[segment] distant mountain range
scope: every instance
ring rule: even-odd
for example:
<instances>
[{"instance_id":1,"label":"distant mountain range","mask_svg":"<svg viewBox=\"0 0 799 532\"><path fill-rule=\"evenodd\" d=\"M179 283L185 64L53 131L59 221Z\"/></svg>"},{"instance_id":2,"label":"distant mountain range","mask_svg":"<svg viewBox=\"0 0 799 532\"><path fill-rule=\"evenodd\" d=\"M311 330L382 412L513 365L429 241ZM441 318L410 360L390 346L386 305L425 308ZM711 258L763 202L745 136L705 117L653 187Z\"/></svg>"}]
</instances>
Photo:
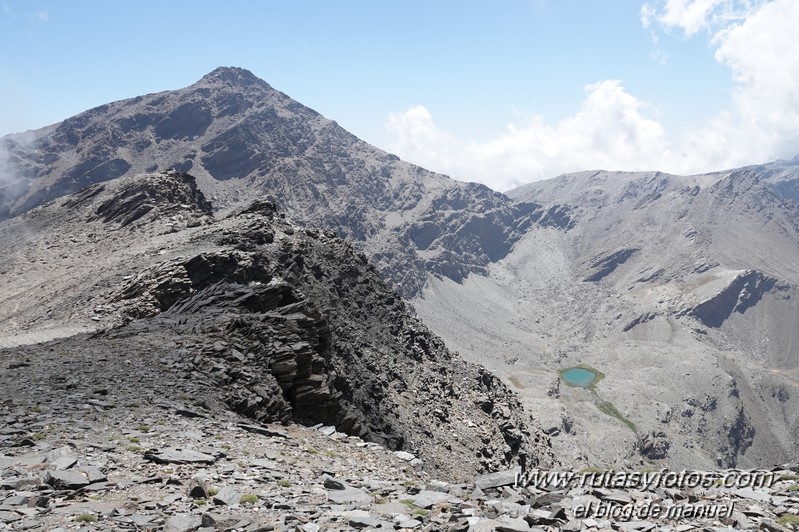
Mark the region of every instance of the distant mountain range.
<instances>
[{"instance_id":1,"label":"distant mountain range","mask_svg":"<svg viewBox=\"0 0 799 532\"><path fill-rule=\"evenodd\" d=\"M466 359L483 365L517 389L526 407L543 421L558 455L565 463L634 467L644 464L703 467L768 465L787 461L799 451L799 306L799 158L696 176L678 176L655 172L581 172L527 185L504 195L478 184L459 182L403 161L360 140L241 68L219 68L185 89L142 96L101 106L46 128L1 138L0 220L25 236L5 236L33 246L38 214L19 216L46 202L106 181L172 169L191 174L218 218L243 211L253 200L275 201L296 225L336 232L366 254L383 278L414 306L420 318ZM560 370L581 364L604 375L593 389L573 388L563 381ZM128 199L147 213L157 202L145 192ZM44 326L50 318L38 314L30 326ZM46 250L31 255L46 261ZM111 203L97 217L115 210Z\"/></svg>"}]
</instances>

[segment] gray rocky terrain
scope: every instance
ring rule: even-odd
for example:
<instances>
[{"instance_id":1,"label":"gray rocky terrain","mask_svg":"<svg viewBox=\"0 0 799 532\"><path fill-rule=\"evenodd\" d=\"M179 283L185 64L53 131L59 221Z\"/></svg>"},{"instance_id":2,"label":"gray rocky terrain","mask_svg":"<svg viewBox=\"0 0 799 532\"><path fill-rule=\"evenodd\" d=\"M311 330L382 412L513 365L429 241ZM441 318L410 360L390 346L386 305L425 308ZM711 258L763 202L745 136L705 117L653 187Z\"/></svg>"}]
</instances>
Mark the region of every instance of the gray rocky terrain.
<instances>
[{"instance_id":1,"label":"gray rocky terrain","mask_svg":"<svg viewBox=\"0 0 799 532\"><path fill-rule=\"evenodd\" d=\"M774 470L767 487L726 486L721 472L703 473L709 485L691 489L658 486L629 490L576 482L570 485L550 483L516 485L516 471L486 474L462 483L442 481L428 474L411 453L391 452L380 445L338 432L333 426L256 424L226 408L219 389L196 378L185 378L185 362L142 347L136 339L139 356L122 358L109 351L86 349L83 337L70 342L52 342L21 351L0 376L1 385L15 394L0 405L0 530L163 530L172 532L226 530L256 531L383 530L511 531L594 530L716 530L737 529L786 530L795 520L799 505L796 465ZM653 508L662 508L663 517L646 515ZM105 337L128 333L125 328ZM593 508L589 517L580 508Z\"/></svg>"},{"instance_id":2,"label":"gray rocky terrain","mask_svg":"<svg viewBox=\"0 0 799 532\"><path fill-rule=\"evenodd\" d=\"M415 305L422 319L467 359L480 362L509 379L553 435L554 450L567 463L632 467L643 464L691 467L768 466L797 456L797 297L799 258L797 205L786 191L797 172L796 161L779 164L779 176L770 165L690 177L651 173L582 172L528 185L508 194L512 197L569 205L575 224L569 232L532 227L507 257L490 267L489 276L474 276L459 284L434 278ZM583 364L605 374L592 390L569 387L559 376L560 369Z\"/></svg>"},{"instance_id":3,"label":"gray rocky terrain","mask_svg":"<svg viewBox=\"0 0 799 532\"><path fill-rule=\"evenodd\" d=\"M503 194L426 171L367 144L240 68L219 68L190 87L103 105L47 128L0 138L0 384L0 528L303 530L335 529L522 530L783 529L796 521L797 381L796 377L799 159L697 176L594 171L570 174ZM615 468L640 472L686 468L710 470L779 466L769 487L711 485L701 489L513 486L514 468L549 470L559 463L566 468ZM736 506L731 514L641 518L578 514L578 505ZM599 378L588 388L568 386L561 371L574 365L592 369Z\"/></svg>"}]
</instances>

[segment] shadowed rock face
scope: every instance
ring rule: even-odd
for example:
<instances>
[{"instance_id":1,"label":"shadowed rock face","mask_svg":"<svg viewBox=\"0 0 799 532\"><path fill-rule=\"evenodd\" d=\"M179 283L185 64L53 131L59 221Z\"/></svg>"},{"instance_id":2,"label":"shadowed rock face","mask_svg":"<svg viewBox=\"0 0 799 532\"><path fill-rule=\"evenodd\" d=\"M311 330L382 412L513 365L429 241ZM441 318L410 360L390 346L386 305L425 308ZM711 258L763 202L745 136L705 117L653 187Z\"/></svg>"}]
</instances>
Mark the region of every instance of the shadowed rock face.
<instances>
[{"instance_id":1,"label":"shadowed rock face","mask_svg":"<svg viewBox=\"0 0 799 532\"><path fill-rule=\"evenodd\" d=\"M418 294L429 273L460 281L470 273L484 273L487 265L504 257L528 227L537 224L567 229L573 225L569 209L526 202L516 203L482 185L461 183L404 162L361 141L331 121L286 96L242 68L219 68L185 89L142 96L97 107L55 125L28 134L7 136L0 140L8 158L0 172L14 177L15 186L0 190L0 219L18 214L44 202L109 179L170 168L196 176L200 188L218 209L242 207L257 197L272 195L295 221L328 230L352 240L375 261L382 275L408 297Z\"/></svg>"},{"instance_id":2,"label":"shadowed rock face","mask_svg":"<svg viewBox=\"0 0 799 532\"><path fill-rule=\"evenodd\" d=\"M607 255L600 256L596 258L591 262L590 267L596 271L592 274L584 279L588 282L597 282L613 272L617 268L631 257L638 249L623 249Z\"/></svg>"},{"instance_id":3,"label":"shadowed rock face","mask_svg":"<svg viewBox=\"0 0 799 532\"><path fill-rule=\"evenodd\" d=\"M718 328L734 312L743 313L749 308L757 304L764 295L776 287L782 290L788 289L788 285L779 283L777 279L765 275L758 271L751 270L738 275L730 284L711 297L692 308L689 312L707 326Z\"/></svg>"}]
</instances>

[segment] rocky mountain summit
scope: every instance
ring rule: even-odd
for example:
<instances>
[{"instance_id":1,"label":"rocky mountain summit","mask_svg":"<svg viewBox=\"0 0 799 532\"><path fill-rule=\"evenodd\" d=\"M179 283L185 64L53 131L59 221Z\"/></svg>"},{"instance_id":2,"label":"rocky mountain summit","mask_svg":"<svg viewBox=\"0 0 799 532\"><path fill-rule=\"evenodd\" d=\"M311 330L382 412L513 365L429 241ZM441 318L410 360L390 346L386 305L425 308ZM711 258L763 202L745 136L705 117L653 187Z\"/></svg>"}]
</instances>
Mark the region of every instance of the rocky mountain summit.
<instances>
[{"instance_id":1,"label":"rocky mountain summit","mask_svg":"<svg viewBox=\"0 0 799 532\"><path fill-rule=\"evenodd\" d=\"M298 222L332 232L353 241L372 258L382 275L406 296L417 295L430 273L460 281L472 272L484 273L488 264L504 256L526 229L534 225L568 228L572 222L567 209L528 202L514 202L482 185L460 182L407 163L356 138L335 123L276 90L243 68L219 68L189 87L107 104L37 131L2 137L0 144L4 188L0 189L0 219L19 214L41 203L106 180L172 168L194 174L200 188L219 210L242 208L254 197L272 197Z\"/></svg>"}]
</instances>

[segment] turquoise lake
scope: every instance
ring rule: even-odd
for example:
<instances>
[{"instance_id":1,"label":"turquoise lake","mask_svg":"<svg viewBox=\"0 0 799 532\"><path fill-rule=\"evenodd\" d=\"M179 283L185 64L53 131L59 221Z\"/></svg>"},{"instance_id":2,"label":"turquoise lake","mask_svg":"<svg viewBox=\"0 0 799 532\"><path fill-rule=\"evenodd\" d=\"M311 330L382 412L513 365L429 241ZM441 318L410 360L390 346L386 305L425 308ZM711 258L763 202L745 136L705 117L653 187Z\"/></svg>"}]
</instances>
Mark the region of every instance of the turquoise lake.
<instances>
[{"instance_id":1,"label":"turquoise lake","mask_svg":"<svg viewBox=\"0 0 799 532\"><path fill-rule=\"evenodd\" d=\"M596 377L596 373L590 370L582 368L570 368L563 371L562 375L565 381L572 386L579 387L588 387L592 384Z\"/></svg>"}]
</instances>

